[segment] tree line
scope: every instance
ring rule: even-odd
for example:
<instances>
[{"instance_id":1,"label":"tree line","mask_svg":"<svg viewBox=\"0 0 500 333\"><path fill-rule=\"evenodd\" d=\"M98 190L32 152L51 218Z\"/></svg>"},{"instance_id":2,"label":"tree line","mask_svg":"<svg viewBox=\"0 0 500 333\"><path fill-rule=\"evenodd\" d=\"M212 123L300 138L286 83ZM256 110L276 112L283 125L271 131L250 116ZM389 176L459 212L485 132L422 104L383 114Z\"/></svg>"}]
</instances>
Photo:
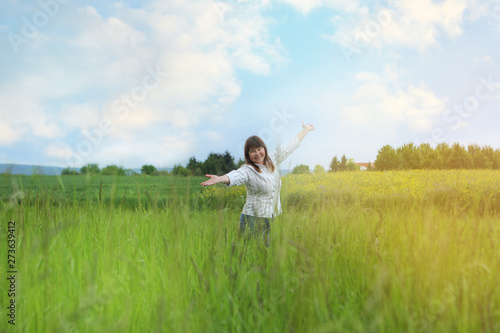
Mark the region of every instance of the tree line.
<instances>
[{"instance_id":1,"label":"tree line","mask_svg":"<svg viewBox=\"0 0 500 333\"><path fill-rule=\"evenodd\" d=\"M408 143L396 148L386 145L379 149L374 164L368 162L367 171L403 170L420 169L500 169L500 149L494 149L489 146L480 146L476 144L471 144L466 147L456 143L452 145L441 143L434 148L427 143L416 145L412 143ZM97 163L86 164L79 171L69 167L62 170L62 175L96 174L101 175L115 175L122 176L126 175L175 176L202 176L206 174L213 174L220 175L225 174L240 167L245 162L241 158L236 162L231 154L227 150L223 153L210 153L205 161L198 161L195 156L190 157L186 165L175 164L171 172L164 170L158 170L152 165L145 164L141 168L141 173L112 164L100 169ZM339 159L335 155L329 165L328 172L355 171L361 169L352 158L347 158L345 154ZM292 174L306 174L311 173L308 165L300 164L292 170ZM316 165L313 172L318 173L326 172L322 165Z\"/></svg>"},{"instance_id":2,"label":"tree line","mask_svg":"<svg viewBox=\"0 0 500 333\"><path fill-rule=\"evenodd\" d=\"M98 163L89 163L82 167L79 171L74 168L68 167L62 170L61 175L94 175L115 176L140 175L140 174L131 169L126 169L120 166L113 164L107 166L100 170ZM141 169L141 174L165 175L169 172L161 170L159 172L154 166L150 165L144 165Z\"/></svg>"},{"instance_id":3,"label":"tree line","mask_svg":"<svg viewBox=\"0 0 500 333\"><path fill-rule=\"evenodd\" d=\"M348 159L345 154L341 157L340 161L335 155L332 159L329 166L329 172L349 171L353 171L360 170L360 166L355 163L354 159L350 158ZM369 163L370 167L371 163ZM367 168L370 169L371 167Z\"/></svg>"},{"instance_id":4,"label":"tree line","mask_svg":"<svg viewBox=\"0 0 500 333\"><path fill-rule=\"evenodd\" d=\"M360 166L355 163L354 159L350 158L348 159L345 154L339 160L336 155L332 159L329 166L328 172L353 171L360 170ZM294 167L291 173L294 174L310 174L311 172L309 166L304 164L301 164ZM319 174L327 172L324 167L320 165L316 165L313 170L313 174ZM371 163L368 164L371 165Z\"/></svg>"},{"instance_id":5,"label":"tree line","mask_svg":"<svg viewBox=\"0 0 500 333\"><path fill-rule=\"evenodd\" d=\"M205 161L198 161L194 156L190 157L188 162L184 168L182 165L176 165L172 171L173 175L188 176L203 176L206 174L211 174L220 175L225 174L239 167L244 164L244 160L240 158L237 163L231 154L226 150L223 154L215 153L210 153Z\"/></svg>"},{"instance_id":6,"label":"tree line","mask_svg":"<svg viewBox=\"0 0 500 333\"><path fill-rule=\"evenodd\" d=\"M434 148L427 143L416 145L412 143L408 143L396 148L386 145L379 150L375 161L375 169L381 171L392 170L431 169L500 169L500 149L494 149L489 146L480 146L477 144L471 144L466 147L456 143L452 145L445 143L440 143Z\"/></svg>"},{"instance_id":7,"label":"tree line","mask_svg":"<svg viewBox=\"0 0 500 333\"><path fill-rule=\"evenodd\" d=\"M68 167L62 170L61 175L108 175L123 176L127 175L132 176L138 175L161 176L173 175L174 176L202 176L206 174L225 174L240 167L244 162L241 158L236 162L231 154L227 150L223 153L210 153L205 161L198 161L195 156L190 157L188 163L184 166L180 164L175 164L171 172L164 170L159 170L152 165L146 164L141 167L141 172L139 173L131 169L126 169L120 166L112 164L100 169L97 163L90 163L82 167L79 171L74 168Z\"/></svg>"},{"instance_id":8,"label":"tree line","mask_svg":"<svg viewBox=\"0 0 500 333\"><path fill-rule=\"evenodd\" d=\"M417 146L413 143L408 143L396 148L386 145L379 149L376 159L374 163L368 162L366 168L367 171L405 170L420 169L500 169L500 149L494 149L488 145L482 146L475 144L471 144L467 146L463 146L458 143L450 145L446 143L440 143L434 149L429 143L423 143ZM347 158L345 154L339 159L335 155L329 165L328 172L332 172L353 171L360 170L360 166L351 158ZM310 173L309 166L302 164L295 167L292 172L294 174L306 174ZM313 172L318 173L325 172L324 168L320 165L316 165Z\"/></svg>"}]
</instances>

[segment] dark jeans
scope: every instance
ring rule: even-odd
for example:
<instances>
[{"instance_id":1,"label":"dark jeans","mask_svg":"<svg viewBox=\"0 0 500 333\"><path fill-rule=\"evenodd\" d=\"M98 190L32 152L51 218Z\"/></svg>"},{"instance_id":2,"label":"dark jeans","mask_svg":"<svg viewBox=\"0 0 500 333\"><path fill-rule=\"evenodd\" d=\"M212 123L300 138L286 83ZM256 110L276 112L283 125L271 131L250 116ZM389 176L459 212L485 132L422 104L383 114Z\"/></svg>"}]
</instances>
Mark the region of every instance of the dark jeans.
<instances>
[{"instance_id":1,"label":"dark jeans","mask_svg":"<svg viewBox=\"0 0 500 333\"><path fill-rule=\"evenodd\" d=\"M253 237L257 236L262 235L262 239L267 248L270 243L270 238L269 234L270 228L270 223L272 220L272 218L265 218L252 216L244 214L241 214L239 222L240 224L240 231L242 235L249 235Z\"/></svg>"}]
</instances>

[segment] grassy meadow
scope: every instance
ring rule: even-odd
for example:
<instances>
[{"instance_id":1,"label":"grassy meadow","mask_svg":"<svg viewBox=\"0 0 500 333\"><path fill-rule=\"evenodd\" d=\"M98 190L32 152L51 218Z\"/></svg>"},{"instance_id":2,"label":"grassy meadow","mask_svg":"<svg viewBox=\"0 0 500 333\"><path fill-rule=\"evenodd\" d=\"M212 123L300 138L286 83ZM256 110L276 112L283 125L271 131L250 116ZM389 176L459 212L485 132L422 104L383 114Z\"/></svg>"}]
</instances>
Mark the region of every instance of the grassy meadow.
<instances>
[{"instance_id":1,"label":"grassy meadow","mask_svg":"<svg viewBox=\"0 0 500 333\"><path fill-rule=\"evenodd\" d=\"M2 176L0 188L1 225L0 235L6 249L8 221L16 221L16 327L7 324L7 257L0 257L0 290L2 305L0 331L41 332L500 332L500 171L449 170L443 171L353 172L313 175L287 175L282 178L283 214L274 219L271 228L271 244L268 249L255 239L246 239L239 236L238 221L245 198L244 187L200 187L203 178L182 178L168 177Z\"/></svg>"}]
</instances>

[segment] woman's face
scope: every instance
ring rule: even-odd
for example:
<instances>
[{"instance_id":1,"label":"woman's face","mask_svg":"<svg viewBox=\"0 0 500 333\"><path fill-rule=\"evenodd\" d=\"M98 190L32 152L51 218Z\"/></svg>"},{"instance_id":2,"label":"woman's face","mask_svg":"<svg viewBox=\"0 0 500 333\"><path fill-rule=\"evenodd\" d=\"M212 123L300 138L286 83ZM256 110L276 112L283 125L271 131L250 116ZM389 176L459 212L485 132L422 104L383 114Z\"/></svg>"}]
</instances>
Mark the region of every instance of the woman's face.
<instances>
[{"instance_id":1,"label":"woman's face","mask_svg":"<svg viewBox=\"0 0 500 333\"><path fill-rule=\"evenodd\" d=\"M265 156L266 156L265 150L263 147L260 147L256 148L250 148L249 152L249 156L252 162L256 164L260 164L263 165Z\"/></svg>"}]
</instances>

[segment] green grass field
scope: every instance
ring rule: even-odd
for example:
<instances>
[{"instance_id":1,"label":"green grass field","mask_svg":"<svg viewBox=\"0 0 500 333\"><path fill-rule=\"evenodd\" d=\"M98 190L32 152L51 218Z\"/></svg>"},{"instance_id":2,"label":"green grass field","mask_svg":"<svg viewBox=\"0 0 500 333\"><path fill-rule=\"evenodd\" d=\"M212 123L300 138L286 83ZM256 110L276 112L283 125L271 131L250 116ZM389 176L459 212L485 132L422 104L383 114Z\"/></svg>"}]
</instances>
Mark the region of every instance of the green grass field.
<instances>
[{"instance_id":1,"label":"green grass field","mask_svg":"<svg viewBox=\"0 0 500 333\"><path fill-rule=\"evenodd\" d=\"M108 206L120 206L134 209L144 206L150 207L163 205L180 200L189 200L193 193L200 191L200 184L206 177L156 177L140 176L136 177L130 176L117 177L109 176L18 176L4 175L0 187L0 198L6 200L15 193L22 192L17 198L22 198L26 204L42 203L49 203L53 205L73 205L83 206L97 204Z\"/></svg>"},{"instance_id":2,"label":"green grass field","mask_svg":"<svg viewBox=\"0 0 500 333\"><path fill-rule=\"evenodd\" d=\"M240 238L237 223L242 207L241 189L211 188L200 193L202 178L138 177L33 177L3 176L0 191L1 219L0 238L7 249L8 221L16 221L16 331L25 332L500 332L500 216L495 195L500 194L500 173L469 172L460 174L445 171L437 176L450 180L444 188L443 182L429 182L430 172L360 173L318 176L283 176L282 200L284 213L274 220L271 229L271 246L267 249L257 240ZM15 331L5 314L8 303L7 256L3 254L0 260L2 306L0 331ZM387 204L387 197L376 191L359 194L361 188L380 188L384 184L387 192L396 195L411 189L424 199L432 193L435 200L408 200L403 204ZM232 190L236 200L226 200ZM465 206L468 199L479 204Z\"/></svg>"}]
</instances>

